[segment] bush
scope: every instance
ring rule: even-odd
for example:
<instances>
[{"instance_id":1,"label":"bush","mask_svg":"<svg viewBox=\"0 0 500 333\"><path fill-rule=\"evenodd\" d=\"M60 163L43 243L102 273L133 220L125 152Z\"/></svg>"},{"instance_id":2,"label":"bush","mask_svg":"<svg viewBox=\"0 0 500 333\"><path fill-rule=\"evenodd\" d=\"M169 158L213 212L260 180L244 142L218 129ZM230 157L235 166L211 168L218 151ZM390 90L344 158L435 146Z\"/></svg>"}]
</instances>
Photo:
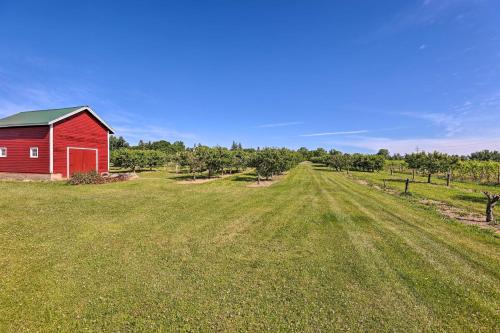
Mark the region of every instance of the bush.
<instances>
[{"instance_id":1,"label":"bush","mask_svg":"<svg viewBox=\"0 0 500 333\"><path fill-rule=\"evenodd\" d=\"M98 173L95 171L91 171L87 173L74 173L68 182L68 183L72 185L91 184L101 184L105 182L103 177Z\"/></svg>"},{"instance_id":2,"label":"bush","mask_svg":"<svg viewBox=\"0 0 500 333\"><path fill-rule=\"evenodd\" d=\"M74 173L72 177L68 180L68 184L72 185L95 184L100 184L116 182L124 181L129 179L129 175L125 174L121 174L116 176L110 177L105 177L101 176L97 171L91 171L86 173Z\"/></svg>"}]
</instances>

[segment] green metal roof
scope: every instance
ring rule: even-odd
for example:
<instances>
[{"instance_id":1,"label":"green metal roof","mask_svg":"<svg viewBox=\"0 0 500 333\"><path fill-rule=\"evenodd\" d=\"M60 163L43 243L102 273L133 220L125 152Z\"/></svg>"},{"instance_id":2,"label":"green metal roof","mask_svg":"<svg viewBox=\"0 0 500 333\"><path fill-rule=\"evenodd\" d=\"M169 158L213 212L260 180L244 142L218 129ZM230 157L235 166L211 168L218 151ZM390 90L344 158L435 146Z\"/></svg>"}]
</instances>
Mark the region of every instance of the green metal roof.
<instances>
[{"instance_id":1,"label":"green metal roof","mask_svg":"<svg viewBox=\"0 0 500 333\"><path fill-rule=\"evenodd\" d=\"M114 130L108 125L87 106L75 106L77 107L72 107L56 109L39 110L22 112L0 119L0 127L16 127L25 126L48 125L52 124L57 121L61 120L79 110L86 110L92 114L96 118L113 134Z\"/></svg>"},{"instance_id":2,"label":"green metal roof","mask_svg":"<svg viewBox=\"0 0 500 333\"><path fill-rule=\"evenodd\" d=\"M0 127L6 127L36 125L49 125L50 122L73 112L77 110L82 108L84 106L79 106L75 107L72 107L56 109L40 110L21 112L7 117L0 120Z\"/></svg>"}]
</instances>

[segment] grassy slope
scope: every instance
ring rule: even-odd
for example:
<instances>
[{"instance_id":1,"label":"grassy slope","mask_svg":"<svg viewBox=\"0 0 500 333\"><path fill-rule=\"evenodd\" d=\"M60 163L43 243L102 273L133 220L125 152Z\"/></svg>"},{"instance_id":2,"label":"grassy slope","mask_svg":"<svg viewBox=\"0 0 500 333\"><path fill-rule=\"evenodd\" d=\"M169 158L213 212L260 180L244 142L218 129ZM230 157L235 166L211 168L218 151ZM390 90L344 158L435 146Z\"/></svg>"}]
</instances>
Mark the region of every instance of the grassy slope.
<instances>
[{"instance_id":1,"label":"grassy slope","mask_svg":"<svg viewBox=\"0 0 500 333\"><path fill-rule=\"evenodd\" d=\"M161 178L161 173L150 174L136 181L98 186L72 187L56 183L0 183L0 331L47 330L80 331L87 329L112 331L172 329L177 330L319 331L332 329L421 331L427 329L463 331L498 330L500 300L500 242L490 234L444 220L432 211L412 206L409 201L351 182L344 175L302 164L284 180L268 188L248 189L243 181L221 180L200 185L179 185Z\"/></svg>"},{"instance_id":2,"label":"grassy slope","mask_svg":"<svg viewBox=\"0 0 500 333\"><path fill-rule=\"evenodd\" d=\"M461 208L468 211L470 210L483 215L486 207L486 198L481 191L489 191L495 193L500 192L500 186L496 185L485 185L466 182L453 181L450 187L446 187L446 180L438 177L432 177L432 184L427 184L427 177L417 176L414 181L410 185L410 192L420 197L444 202L450 205ZM411 175L402 173L394 173L392 177L388 171L370 173L368 172L350 172L354 177L365 180L381 187L383 186L383 179L386 179L386 186L404 192L404 180L407 178L412 179Z\"/></svg>"}]
</instances>

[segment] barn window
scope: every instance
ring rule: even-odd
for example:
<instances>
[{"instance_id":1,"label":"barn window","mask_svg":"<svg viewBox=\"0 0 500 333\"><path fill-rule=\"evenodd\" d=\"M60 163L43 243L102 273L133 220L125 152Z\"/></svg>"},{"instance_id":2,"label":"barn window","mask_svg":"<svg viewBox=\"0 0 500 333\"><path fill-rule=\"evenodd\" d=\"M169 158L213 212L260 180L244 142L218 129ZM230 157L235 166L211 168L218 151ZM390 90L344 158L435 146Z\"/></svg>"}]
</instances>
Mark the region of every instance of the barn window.
<instances>
[{"instance_id":1,"label":"barn window","mask_svg":"<svg viewBox=\"0 0 500 333\"><path fill-rule=\"evenodd\" d=\"M0 147L0 157L7 157L7 148L3 147Z\"/></svg>"},{"instance_id":2,"label":"barn window","mask_svg":"<svg viewBox=\"0 0 500 333\"><path fill-rule=\"evenodd\" d=\"M38 158L38 147L31 147L30 150L30 158Z\"/></svg>"}]
</instances>

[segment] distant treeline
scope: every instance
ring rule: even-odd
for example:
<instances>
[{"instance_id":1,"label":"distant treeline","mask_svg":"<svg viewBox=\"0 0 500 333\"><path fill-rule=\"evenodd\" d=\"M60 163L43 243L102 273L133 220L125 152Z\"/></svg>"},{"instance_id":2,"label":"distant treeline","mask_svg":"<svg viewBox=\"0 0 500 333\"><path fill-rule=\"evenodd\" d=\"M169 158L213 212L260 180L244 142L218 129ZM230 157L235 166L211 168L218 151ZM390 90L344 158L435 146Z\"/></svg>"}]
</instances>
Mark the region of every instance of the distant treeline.
<instances>
[{"instance_id":1,"label":"distant treeline","mask_svg":"<svg viewBox=\"0 0 500 333\"><path fill-rule=\"evenodd\" d=\"M479 182L485 182L500 181L500 152L485 150L473 153L466 156L452 155L436 152L429 153L423 152L402 155L398 154L391 155L387 149L380 149L376 154L344 153L334 149L327 151L322 148L311 150L304 147L294 150L283 148L243 148L242 143L233 142L230 148L220 147L209 147L199 144L192 147L186 147L182 141L169 142L164 140L150 142L139 141L138 145L132 146L122 137L110 136L111 160L114 166L134 170L159 167L170 163L187 168L194 176L208 171L208 176L229 172L239 171L249 167L256 168L257 172L260 177L268 178L285 171L302 161L309 161L326 165L337 171L347 171L351 170L373 172L379 171L387 168L392 172L397 169L401 171L409 169L414 173L426 174L430 183L432 175L440 175Z\"/></svg>"}]
</instances>

